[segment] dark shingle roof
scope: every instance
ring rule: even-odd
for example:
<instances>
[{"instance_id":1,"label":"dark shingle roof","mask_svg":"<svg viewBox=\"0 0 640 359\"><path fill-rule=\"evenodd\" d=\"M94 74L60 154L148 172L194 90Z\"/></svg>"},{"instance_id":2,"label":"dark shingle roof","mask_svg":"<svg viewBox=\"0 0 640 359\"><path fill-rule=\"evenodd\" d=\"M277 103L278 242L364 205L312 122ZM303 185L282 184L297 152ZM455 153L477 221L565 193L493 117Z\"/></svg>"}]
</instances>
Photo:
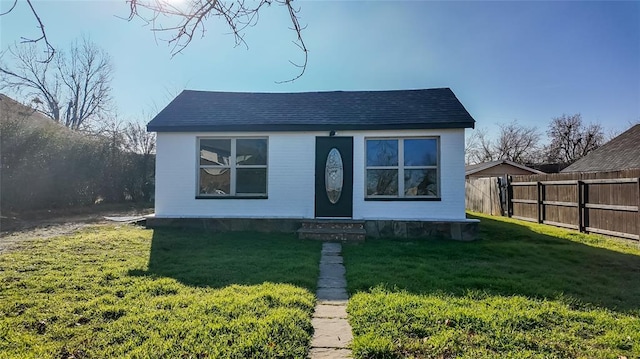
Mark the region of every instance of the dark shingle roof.
<instances>
[{"instance_id":1,"label":"dark shingle roof","mask_svg":"<svg viewBox=\"0 0 640 359\"><path fill-rule=\"evenodd\" d=\"M28 119L28 124L34 126L38 126L56 124L58 124L50 118L34 109L15 100L5 95L0 93L0 116L3 120L6 118L12 117L16 119Z\"/></svg>"},{"instance_id":2,"label":"dark shingle roof","mask_svg":"<svg viewBox=\"0 0 640 359\"><path fill-rule=\"evenodd\" d=\"M245 93L197 91L185 90L179 95L147 125L148 131L167 132L206 131L293 131L318 130L398 129L449 128L468 128L474 126L474 120L449 88L420 90L308 92L296 93Z\"/></svg>"},{"instance_id":3,"label":"dark shingle roof","mask_svg":"<svg viewBox=\"0 0 640 359\"><path fill-rule=\"evenodd\" d=\"M640 124L637 124L611 140L602 146L583 157L561 171L562 173L571 172L589 172L612 171L640 168Z\"/></svg>"}]
</instances>

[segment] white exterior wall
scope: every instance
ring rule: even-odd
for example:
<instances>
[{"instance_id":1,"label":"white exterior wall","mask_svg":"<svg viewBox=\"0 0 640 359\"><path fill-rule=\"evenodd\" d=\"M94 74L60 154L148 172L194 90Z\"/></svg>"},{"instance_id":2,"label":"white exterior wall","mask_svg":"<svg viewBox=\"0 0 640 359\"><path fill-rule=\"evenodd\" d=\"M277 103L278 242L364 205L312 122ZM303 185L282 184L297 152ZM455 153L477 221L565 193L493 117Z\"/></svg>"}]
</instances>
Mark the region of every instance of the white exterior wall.
<instances>
[{"instance_id":1,"label":"white exterior wall","mask_svg":"<svg viewBox=\"0 0 640 359\"><path fill-rule=\"evenodd\" d=\"M158 133L156 165L156 194L155 205L156 217L165 218L221 217L226 218L248 217L253 218L314 218L315 194L315 136L328 136L328 131L317 132L227 133ZM394 131L339 131L336 136L352 136L354 140L353 199L353 219L421 219L461 220L465 218L464 163L464 129L447 129L446 130ZM413 136L440 136L440 187L441 201L365 201L364 138L369 137L409 137ZM198 164L197 138L208 136L233 137L268 136L268 199L196 199Z\"/></svg>"}]
</instances>

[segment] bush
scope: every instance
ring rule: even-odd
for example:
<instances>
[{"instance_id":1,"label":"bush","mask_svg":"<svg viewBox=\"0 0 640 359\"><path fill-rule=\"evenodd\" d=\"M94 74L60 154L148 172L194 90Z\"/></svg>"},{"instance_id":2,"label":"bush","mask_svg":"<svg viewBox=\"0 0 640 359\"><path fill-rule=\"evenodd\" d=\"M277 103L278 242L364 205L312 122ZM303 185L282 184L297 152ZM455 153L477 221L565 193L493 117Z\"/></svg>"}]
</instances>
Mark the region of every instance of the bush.
<instances>
[{"instance_id":1,"label":"bush","mask_svg":"<svg viewBox=\"0 0 640 359\"><path fill-rule=\"evenodd\" d=\"M17 211L62 208L80 205L89 205L100 202L150 201L153 191L154 169L154 155L143 155L122 150L120 141L73 131L45 118L32 114L7 111L3 111L0 119L1 187L1 210Z\"/></svg>"}]
</instances>

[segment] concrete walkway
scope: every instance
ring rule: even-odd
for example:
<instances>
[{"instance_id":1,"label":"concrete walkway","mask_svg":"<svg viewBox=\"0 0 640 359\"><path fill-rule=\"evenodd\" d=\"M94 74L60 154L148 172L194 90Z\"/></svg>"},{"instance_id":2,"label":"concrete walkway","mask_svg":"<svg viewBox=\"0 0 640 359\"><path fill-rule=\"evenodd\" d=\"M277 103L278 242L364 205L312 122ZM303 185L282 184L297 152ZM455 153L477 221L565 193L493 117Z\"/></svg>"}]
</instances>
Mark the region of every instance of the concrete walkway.
<instances>
[{"instance_id":1,"label":"concrete walkway","mask_svg":"<svg viewBox=\"0 0 640 359\"><path fill-rule=\"evenodd\" d=\"M320 263L320 273L318 281L317 296L318 300L312 322L314 329L314 336L311 343L309 358L314 359L322 359L326 358L337 359L351 357L351 351L347 348L353 339L350 326L347 320L346 306L348 298L346 287L345 270L341 254L341 244L325 242L323 245Z\"/></svg>"}]
</instances>

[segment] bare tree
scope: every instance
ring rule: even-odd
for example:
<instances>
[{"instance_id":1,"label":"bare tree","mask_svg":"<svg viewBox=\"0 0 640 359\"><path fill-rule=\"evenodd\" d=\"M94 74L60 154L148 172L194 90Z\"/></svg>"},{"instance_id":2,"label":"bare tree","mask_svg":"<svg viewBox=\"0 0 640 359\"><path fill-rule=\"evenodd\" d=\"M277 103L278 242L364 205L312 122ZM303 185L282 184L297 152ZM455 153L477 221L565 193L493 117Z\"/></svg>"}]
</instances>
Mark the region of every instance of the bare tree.
<instances>
[{"instance_id":1,"label":"bare tree","mask_svg":"<svg viewBox=\"0 0 640 359\"><path fill-rule=\"evenodd\" d=\"M131 122L126 125L123 131L124 135L125 149L132 152L144 155L150 155L155 153L156 143L156 137L154 132L147 132L145 124L140 122Z\"/></svg>"},{"instance_id":2,"label":"bare tree","mask_svg":"<svg viewBox=\"0 0 640 359\"><path fill-rule=\"evenodd\" d=\"M56 121L74 130L84 129L93 121L98 119L110 110L111 100L111 91L112 67L109 55L87 39L72 42L68 53L58 51L51 62L39 61L36 44L26 44L10 48L9 53L16 65L13 69L0 63L0 88L5 88L24 93L31 98L39 110Z\"/></svg>"},{"instance_id":3,"label":"bare tree","mask_svg":"<svg viewBox=\"0 0 640 359\"><path fill-rule=\"evenodd\" d=\"M584 125L580 113L572 115L564 115L554 118L549 125L547 132L550 139L550 143L546 150L548 159L555 162L572 163L602 145L604 141L604 133L601 124L594 124Z\"/></svg>"},{"instance_id":4,"label":"bare tree","mask_svg":"<svg viewBox=\"0 0 640 359\"><path fill-rule=\"evenodd\" d=\"M508 160L521 163L532 163L538 160L540 134L536 127L525 127L514 121L510 123L499 125L500 130L496 138L492 139L488 135L486 130L478 130L470 137L466 147L466 159L467 163L476 163L499 160Z\"/></svg>"},{"instance_id":5,"label":"bare tree","mask_svg":"<svg viewBox=\"0 0 640 359\"><path fill-rule=\"evenodd\" d=\"M500 133L494 148L495 154L498 160L508 160L521 163L532 163L536 161L539 148L540 134L536 127L527 127L520 125L515 121L508 124L504 124L500 125Z\"/></svg>"},{"instance_id":6,"label":"bare tree","mask_svg":"<svg viewBox=\"0 0 640 359\"><path fill-rule=\"evenodd\" d=\"M226 25L230 33L234 36L236 45L247 45L244 39L244 30L257 24L260 11L264 8L274 4L281 6L288 12L290 23L290 29L296 34L293 43L303 52L303 60L299 62L289 61L300 70L293 78L279 83L294 81L302 76L306 70L308 59L308 51L302 36L303 27L299 23L300 8L294 7L293 0L258 0L254 1L236 0L187 0L183 3L174 4L167 0L126 0L129 6L129 21L138 18L151 25L153 32L169 34L166 39L172 47L172 54L174 55L184 50L196 36L204 37L205 31L205 22L211 18L220 18ZM45 43L47 56L45 60L38 58L38 61L49 62L53 59L55 51L47 39L43 23L31 0L26 0L34 17L37 21L41 36L34 39L23 38L23 42L34 44L41 42ZM11 7L0 16L6 15L12 12L18 4L18 0L13 0ZM169 25L164 25L165 21L169 21Z\"/></svg>"},{"instance_id":7,"label":"bare tree","mask_svg":"<svg viewBox=\"0 0 640 359\"><path fill-rule=\"evenodd\" d=\"M486 129L476 129L466 142L465 151L465 162L468 164L472 164L495 161L493 148L494 146L488 135Z\"/></svg>"}]
</instances>

